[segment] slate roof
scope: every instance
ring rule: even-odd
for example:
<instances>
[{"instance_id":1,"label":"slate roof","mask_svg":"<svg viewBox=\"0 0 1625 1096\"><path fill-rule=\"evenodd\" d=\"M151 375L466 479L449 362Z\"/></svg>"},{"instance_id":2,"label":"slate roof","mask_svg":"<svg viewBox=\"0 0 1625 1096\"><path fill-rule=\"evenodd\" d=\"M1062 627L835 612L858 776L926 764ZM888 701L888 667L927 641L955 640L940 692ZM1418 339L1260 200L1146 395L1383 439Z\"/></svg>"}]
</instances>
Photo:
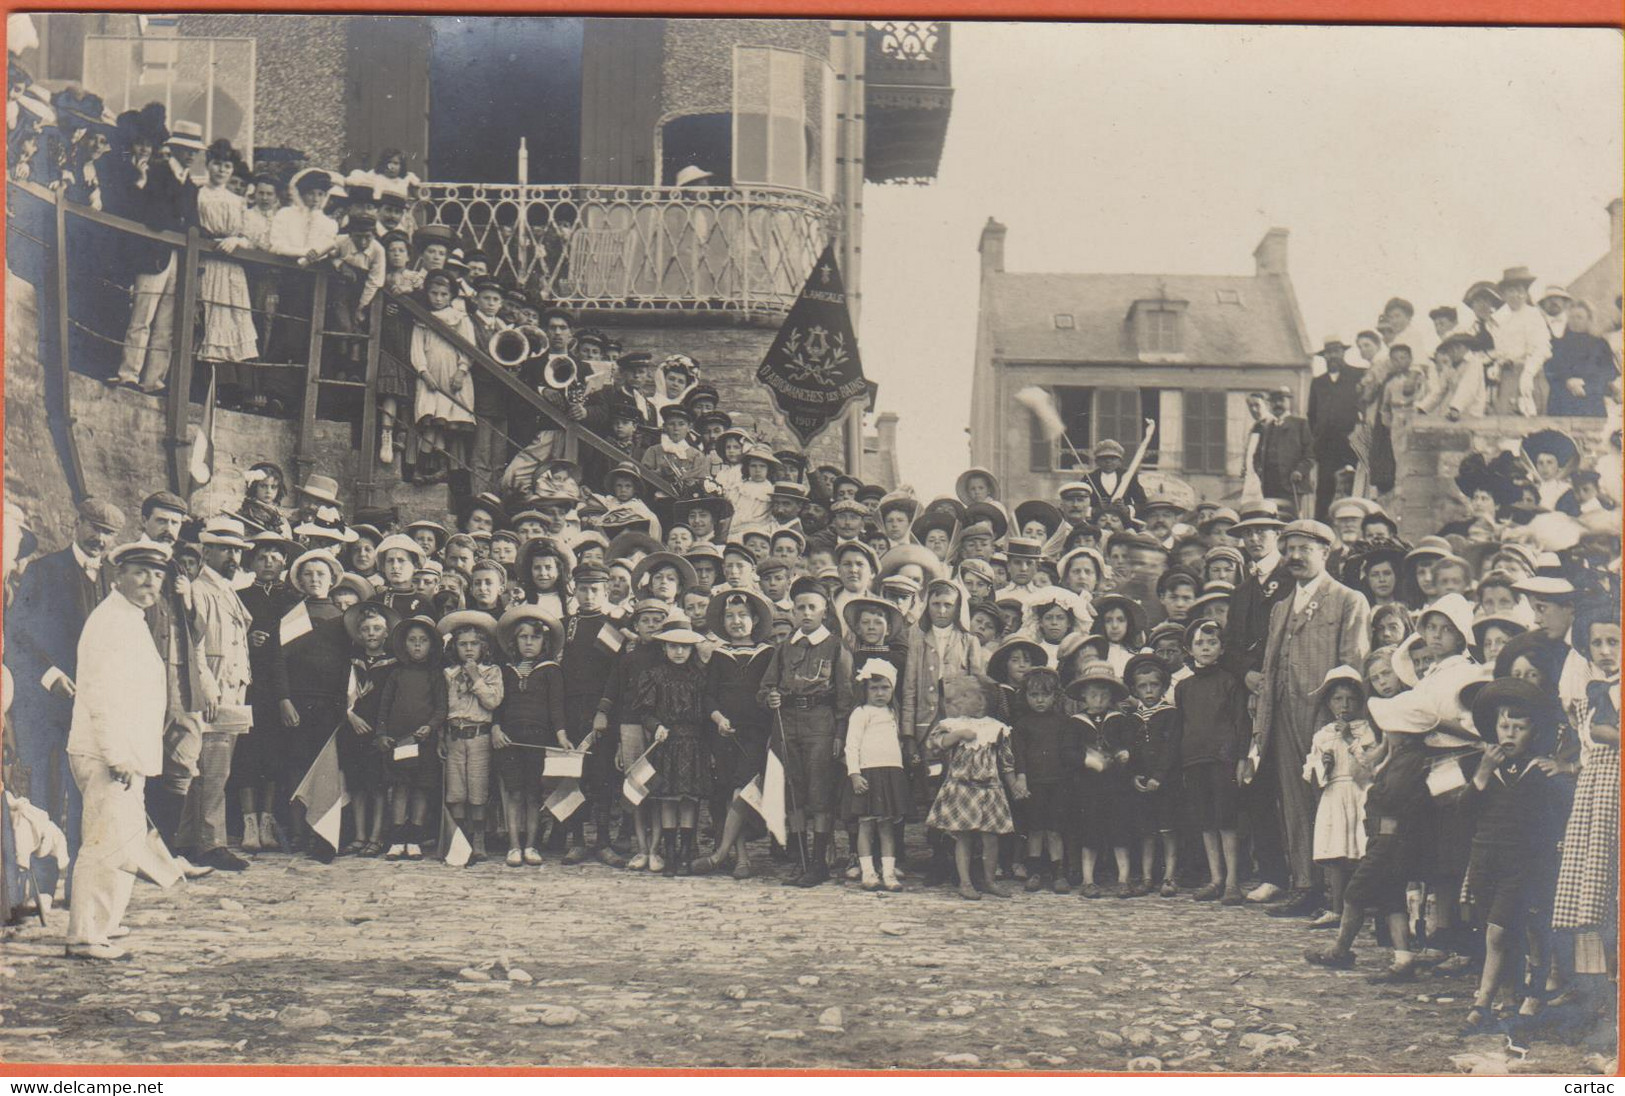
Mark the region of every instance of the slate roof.
<instances>
[{"instance_id":1,"label":"slate roof","mask_svg":"<svg viewBox=\"0 0 1625 1096\"><path fill-rule=\"evenodd\" d=\"M998 272L989 274L991 293L989 321L996 355L1005 361L1116 363L1140 361L1128 316L1135 301L1166 298L1185 302L1182 363L1197 366L1305 365L1311 353L1301 340L1293 295L1285 277L1130 274L1059 274ZM1063 313L1075 317L1072 330L1057 329L1054 316ZM1238 295L1240 303L1220 303L1221 290Z\"/></svg>"}]
</instances>

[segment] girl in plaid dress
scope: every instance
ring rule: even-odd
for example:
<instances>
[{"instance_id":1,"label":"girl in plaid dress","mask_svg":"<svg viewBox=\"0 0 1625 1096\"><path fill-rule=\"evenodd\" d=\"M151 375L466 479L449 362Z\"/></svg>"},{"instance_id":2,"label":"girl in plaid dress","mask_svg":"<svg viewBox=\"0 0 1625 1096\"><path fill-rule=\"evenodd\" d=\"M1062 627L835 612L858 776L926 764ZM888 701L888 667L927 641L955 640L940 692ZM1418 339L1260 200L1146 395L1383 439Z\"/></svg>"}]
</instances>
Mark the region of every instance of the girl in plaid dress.
<instances>
[{"instance_id":1,"label":"girl in plaid dress","mask_svg":"<svg viewBox=\"0 0 1625 1096\"><path fill-rule=\"evenodd\" d=\"M960 894L968 900L981 898L971 874L972 839L980 836L985 892L1008 899L1012 893L994 880L998 862L998 837L1014 830L1006 783L1013 787L1014 765L1009 726L986 716L988 684L980 676L958 675L943 680L943 709L946 716L935 725L927 741L928 751L945 757L946 767L943 783L927 818L927 825L953 835Z\"/></svg>"},{"instance_id":2,"label":"girl in plaid dress","mask_svg":"<svg viewBox=\"0 0 1625 1096\"><path fill-rule=\"evenodd\" d=\"M1586 703L1590 710L1589 720L1576 720L1582 739L1582 756L1577 788L1564 839L1552 922L1554 930L1575 933L1575 971L1584 974L1607 974L1612 966L1618 879L1618 840L1620 819L1619 728L1621 630L1617 619L1582 623L1575 638L1584 639L1595 676L1586 685Z\"/></svg>"}]
</instances>

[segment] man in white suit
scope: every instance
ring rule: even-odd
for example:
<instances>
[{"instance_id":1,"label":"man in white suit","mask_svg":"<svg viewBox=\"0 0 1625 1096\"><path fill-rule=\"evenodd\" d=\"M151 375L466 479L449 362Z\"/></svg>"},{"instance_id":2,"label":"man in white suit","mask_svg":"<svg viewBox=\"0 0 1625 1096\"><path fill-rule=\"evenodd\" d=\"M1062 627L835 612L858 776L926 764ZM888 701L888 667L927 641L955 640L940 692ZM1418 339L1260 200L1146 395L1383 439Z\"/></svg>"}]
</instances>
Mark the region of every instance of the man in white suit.
<instances>
[{"instance_id":1,"label":"man in white suit","mask_svg":"<svg viewBox=\"0 0 1625 1096\"><path fill-rule=\"evenodd\" d=\"M73 898L68 928L67 955L75 959L119 959L126 953L112 942L129 902L136 866L143 858L147 832L144 794L146 779L162 773L167 690L165 665L143 615L160 597L170 553L169 546L142 539L113 549L109 558L116 572L112 591L90 615L79 638L75 702L67 745L70 767L83 799L82 843L73 866Z\"/></svg>"}]
</instances>

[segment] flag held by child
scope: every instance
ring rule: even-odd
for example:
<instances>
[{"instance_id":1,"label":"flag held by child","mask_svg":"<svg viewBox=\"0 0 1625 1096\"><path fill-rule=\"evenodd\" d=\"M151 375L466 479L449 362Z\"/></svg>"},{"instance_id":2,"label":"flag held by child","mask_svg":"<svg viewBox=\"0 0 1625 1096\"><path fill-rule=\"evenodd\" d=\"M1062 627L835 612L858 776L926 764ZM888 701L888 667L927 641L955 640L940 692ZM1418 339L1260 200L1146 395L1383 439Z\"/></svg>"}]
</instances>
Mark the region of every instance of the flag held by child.
<instances>
[{"instance_id":1,"label":"flag held by child","mask_svg":"<svg viewBox=\"0 0 1625 1096\"><path fill-rule=\"evenodd\" d=\"M304 803L308 826L335 850L339 848L342 813L349 800L337 754L337 731L330 737L289 799Z\"/></svg>"},{"instance_id":2,"label":"flag held by child","mask_svg":"<svg viewBox=\"0 0 1625 1096\"><path fill-rule=\"evenodd\" d=\"M450 835L444 860L449 865L456 867L464 867L470 862L473 852L471 844L456 820L452 818L447 810L443 807L443 827Z\"/></svg>"},{"instance_id":3,"label":"flag held by child","mask_svg":"<svg viewBox=\"0 0 1625 1096\"><path fill-rule=\"evenodd\" d=\"M575 780L567 780L550 794L543 805L559 822L567 821L585 802L585 798L579 787L579 782Z\"/></svg>"}]
</instances>

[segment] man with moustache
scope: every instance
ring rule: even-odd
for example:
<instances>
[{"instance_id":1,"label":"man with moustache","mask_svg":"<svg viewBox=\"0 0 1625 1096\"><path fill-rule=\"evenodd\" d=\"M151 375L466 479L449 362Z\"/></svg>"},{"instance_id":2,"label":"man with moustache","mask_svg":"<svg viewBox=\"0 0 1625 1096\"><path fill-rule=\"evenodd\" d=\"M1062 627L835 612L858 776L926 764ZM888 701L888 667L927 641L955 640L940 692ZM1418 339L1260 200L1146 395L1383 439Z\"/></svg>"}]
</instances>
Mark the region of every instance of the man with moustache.
<instances>
[{"instance_id":1,"label":"man with moustache","mask_svg":"<svg viewBox=\"0 0 1625 1096\"><path fill-rule=\"evenodd\" d=\"M5 615L5 662L12 673L16 689L13 727L18 758L29 774L26 794L66 834L70 860L80 847L80 794L71 774L66 750L78 684L78 643L86 622L112 586L103 557L126 522L124 514L112 504L93 497L80 502L73 537L68 547L32 561L23 573L17 591ZM42 860L37 879L41 895L53 895L62 865Z\"/></svg>"},{"instance_id":2,"label":"man with moustache","mask_svg":"<svg viewBox=\"0 0 1625 1096\"><path fill-rule=\"evenodd\" d=\"M199 714L200 744L196 773L186 793L176 840L178 848L192 863L229 871L246 870L248 862L227 849L226 790L236 737L248 729L244 706L250 674L248 638L253 619L233 585L244 551L249 548L241 521L223 515L210 520L199 537L203 565L190 590L190 628L197 638L198 676L202 691Z\"/></svg>"},{"instance_id":3,"label":"man with moustache","mask_svg":"<svg viewBox=\"0 0 1625 1096\"><path fill-rule=\"evenodd\" d=\"M1280 536L1281 552L1294 583L1291 592L1271 609L1251 750L1239 767L1238 778L1243 784L1252 779L1257 765L1274 765L1279 780L1282 823L1287 848L1291 887L1287 897L1266 910L1273 916L1303 916L1314 912L1320 900L1314 888L1313 843L1316 791L1302 779L1303 758L1307 756L1315 731L1316 695L1328 672L1339 666L1361 666L1368 649L1370 608L1364 597L1338 582L1326 570L1326 561L1338 539L1332 528L1318 521L1298 520L1287 525Z\"/></svg>"},{"instance_id":4,"label":"man with moustache","mask_svg":"<svg viewBox=\"0 0 1625 1096\"><path fill-rule=\"evenodd\" d=\"M190 514L187 504L172 492L160 491L148 496L141 505L142 538L170 549L171 557L166 564L166 578L158 598L144 609L151 635L167 669L168 712L164 737L163 779L147 785L147 810L161 836L173 849L184 803L197 763L201 745L201 728L186 715L200 710L202 689L197 670L196 638L191 631L191 582L172 557ZM212 869L181 860L189 879L209 873Z\"/></svg>"},{"instance_id":5,"label":"man with moustache","mask_svg":"<svg viewBox=\"0 0 1625 1096\"><path fill-rule=\"evenodd\" d=\"M123 958L126 953L112 939L127 932L121 925L146 840L145 782L164 767L163 739L168 693L164 661L143 615L160 600L170 547L143 539L115 548L109 555L115 571L112 591L89 616L78 644L76 694L67 746L70 767L83 800L83 842L74 860L71 904L66 951L70 958L108 960Z\"/></svg>"}]
</instances>

